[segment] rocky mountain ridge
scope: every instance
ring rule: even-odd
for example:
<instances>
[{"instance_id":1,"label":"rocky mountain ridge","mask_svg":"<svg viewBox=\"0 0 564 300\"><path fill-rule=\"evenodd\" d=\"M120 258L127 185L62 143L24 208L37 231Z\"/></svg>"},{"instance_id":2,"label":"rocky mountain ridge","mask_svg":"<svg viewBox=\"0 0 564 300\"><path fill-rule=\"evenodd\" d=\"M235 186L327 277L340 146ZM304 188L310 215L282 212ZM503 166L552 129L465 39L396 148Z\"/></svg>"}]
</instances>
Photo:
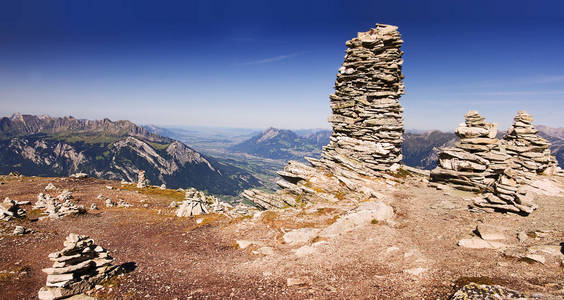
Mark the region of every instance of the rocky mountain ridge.
<instances>
[{"instance_id":1,"label":"rocky mountain ridge","mask_svg":"<svg viewBox=\"0 0 564 300\"><path fill-rule=\"evenodd\" d=\"M309 133L305 136L300 136L291 130L279 129L271 127L258 134L242 142L229 147L228 150L234 152L242 152L261 157L272 159L280 159L285 160L292 159L303 160L304 156L319 156L322 147L328 143L331 132L326 130Z\"/></svg>"},{"instance_id":2,"label":"rocky mountain ridge","mask_svg":"<svg viewBox=\"0 0 564 300\"><path fill-rule=\"evenodd\" d=\"M28 175L49 176L66 176L78 172L84 172L94 177L117 180L136 181L138 170L145 170L150 183L161 185L165 184L171 187L194 187L214 193L232 195L247 187L257 186L260 182L247 172L229 165L220 163L195 151L181 142L152 133L128 121L112 121L107 119L97 121L79 120L71 117L55 118L15 114L11 117L1 119L2 129L0 139L0 174L15 171Z\"/></svg>"}]
</instances>

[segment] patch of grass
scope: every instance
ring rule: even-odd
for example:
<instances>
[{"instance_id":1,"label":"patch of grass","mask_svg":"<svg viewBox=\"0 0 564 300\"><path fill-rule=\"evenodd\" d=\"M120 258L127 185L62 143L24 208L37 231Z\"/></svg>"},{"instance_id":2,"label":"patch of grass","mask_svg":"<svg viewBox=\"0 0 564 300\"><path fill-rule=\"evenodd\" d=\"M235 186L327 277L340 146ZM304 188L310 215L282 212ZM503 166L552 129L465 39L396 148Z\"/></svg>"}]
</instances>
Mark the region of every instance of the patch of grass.
<instances>
[{"instance_id":1,"label":"patch of grass","mask_svg":"<svg viewBox=\"0 0 564 300\"><path fill-rule=\"evenodd\" d=\"M2 272L1 274L0 272L0 282L4 281L8 281L12 280L15 276L17 274L11 273L6 273Z\"/></svg>"},{"instance_id":2,"label":"patch of grass","mask_svg":"<svg viewBox=\"0 0 564 300\"><path fill-rule=\"evenodd\" d=\"M339 191L333 196L339 200L344 200L345 196L345 193L341 191Z\"/></svg>"},{"instance_id":3,"label":"patch of grass","mask_svg":"<svg viewBox=\"0 0 564 300\"><path fill-rule=\"evenodd\" d=\"M158 150L164 150L170 145L169 143L165 144L163 144L152 142L146 142L154 148Z\"/></svg>"},{"instance_id":4,"label":"patch of grass","mask_svg":"<svg viewBox=\"0 0 564 300\"><path fill-rule=\"evenodd\" d=\"M387 223L385 221L381 221L374 219L372 219L371 222L371 224L376 225L383 225Z\"/></svg>"},{"instance_id":5,"label":"patch of grass","mask_svg":"<svg viewBox=\"0 0 564 300\"><path fill-rule=\"evenodd\" d=\"M412 174L408 171L401 168L395 172L389 172L389 175L394 176L392 177L404 179L411 175Z\"/></svg>"},{"instance_id":6,"label":"patch of grass","mask_svg":"<svg viewBox=\"0 0 564 300\"><path fill-rule=\"evenodd\" d=\"M27 212L26 217L27 219L32 220L37 219L42 215L42 211L41 210L36 208L37 209L33 209Z\"/></svg>"}]
</instances>

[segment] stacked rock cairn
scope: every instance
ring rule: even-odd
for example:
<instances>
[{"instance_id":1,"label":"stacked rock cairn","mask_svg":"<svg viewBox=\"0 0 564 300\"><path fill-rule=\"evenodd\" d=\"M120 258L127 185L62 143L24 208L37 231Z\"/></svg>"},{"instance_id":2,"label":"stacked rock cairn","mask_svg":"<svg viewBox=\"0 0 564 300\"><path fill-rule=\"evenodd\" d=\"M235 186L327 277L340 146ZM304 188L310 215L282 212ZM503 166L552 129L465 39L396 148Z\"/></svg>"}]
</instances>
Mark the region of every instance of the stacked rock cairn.
<instances>
[{"instance_id":1,"label":"stacked rock cairn","mask_svg":"<svg viewBox=\"0 0 564 300\"><path fill-rule=\"evenodd\" d=\"M85 213L86 209L82 205L78 205L74 204L71 200L73 199L72 192L65 190L59 194L57 198L52 197L48 194L40 193L34 206L33 209L38 209L43 210L44 216L39 218L42 219L48 218L51 219L58 219L68 215L73 215Z\"/></svg>"},{"instance_id":2,"label":"stacked rock cairn","mask_svg":"<svg viewBox=\"0 0 564 300\"><path fill-rule=\"evenodd\" d=\"M228 214L233 208L230 204L222 201L216 197L212 195L206 195L205 193L194 188L191 188L185 191L185 200L181 203L176 211L176 215L179 217L195 216L200 215L207 214L211 212L215 213ZM173 202L170 207L174 207L177 205Z\"/></svg>"},{"instance_id":3,"label":"stacked rock cairn","mask_svg":"<svg viewBox=\"0 0 564 300\"><path fill-rule=\"evenodd\" d=\"M333 132L329 144L325 146L322 155L322 161L331 169L344 166L360 174L373 176L378 175L378 171L386 171L399 166L402 159L401 149L402 137L404 131L402 114L403 110L398 100L404 92L402 69L403 62L400 47L403 42L396 26L377 24L377 27L366 32L359 32L357 37L346 42L347 49L344 62L337 75L335 86L335 94L330 95L330 104L332 111L332 115L329 120L332 124Z\"/></svg>"},{"instance_id":4,"label":"stacked rock cairn","mask_svg":"<svg viewBox=\"0 0 564 300\"><path fill-rule=\"evenodd\" d=\"M22 218L26 216L26 211L22 208L20 207L18 202L14 200L12 200L6 197L2 203L0 205L0 220L8 221L14 218Z\"/></svg>"},{"instance_id":5,"label":"stacked rock cairn","mask_svg":"<svg viewBox=\"0 0 564 300\"><path fill-rule=\"evenodd\" d=\"M557 166L557 162L554 156L551 155L549 142L537 134L538 132L532 124L533 120L532 116L525 111L519 111L515 117L513 125L509 129L504 139L506 149L508 154L515 158L515 162L518 166L515 168L522 176L527 177L540 173L548 174L549 175L555 173Z\"/></svg>"},{"instance_id":6,"label":"stacked rock cairn","mask_svg":"<svg viewBox=\"0 0 564 300\"><path fill-rule=\"evenodd\" d=\"M145 171L143 170L139 170L138 175L137 188L146 188L150 183L148 179L147 179L145 175Z\"/></svg>"},{"instance_id":7,"label":"stacked rock cairn","mask_svg":"<svg viewBox=\"0 0 564 300\"><path fill-rule=\"evenodd\" d=\"M362 186L366 182L364 176L388 178L384 171L395 171L399 168L402 158L401 149L403 131L403 109L398 101L404 90L402 68L403 64L401 46L403 42L396 26L377 24L376 27L366 32L359 32L357 37L346 42L347 49L344 62L337 75L334 94L330 95L330 105L333 113L329 120L332 124L333 132L328 145L323 148L321 159L307 158L311 166L298 162L290 161L283 171L277 172L282 178L276 183L282 188L273 194L256 189L246 190L240 195L259 209L279 209L306 201L311 197L325 199L329 201L337 201L334 195L339 192L343 184L350 190L371 190ZM312 182L323 183L324 189L309 187Z\"/></svg>"},{"instance_id":8,"label":"stacked rock cairn","mask_svg":"<svg viewBox=\"0 0 564 300\"><path fill-rule=\"evenodd\" d=\"M95 245L93 240L86 236L71 233L66 239L62 250L49 254L49 259L54 262L52 267L41 270L48 274L46 283L46 287L41 288L37 297L43 300L64 298L90 290L99 282L117 273L119 268L112 266L114 259L110 257L107 251L100 246Z\"/></svg>"},{"instance_id":9,"label":"stacked rock cairn","mask_svg":"<svg viewBox=\"0 0 564 300\"><path fill-rule=\"evenodd\" d=\"M500 151L499 146L499 141L496 137L497 131L497 124L487 123L484 118L475 111L469 111L465 116L465 122L458 127L455 132L460 140L455 147L444 148L439 155L438 166L431 173L432 180L438 182L445 182L458 189L475 192L480 192L491 189L497 178L496 174L506 169L509 156Z\"/></svg>"},{"instance_id":10,"label":"stacked rock cairn","mask_svg":"<svg viewBox=\"0 0 564 300\"><path fill-rule=\"evenodd\" d=\"M508 133L504 140L496 140L497 125L488 123L475 111L470 111L465 116L466 122L456 129L456 133L461 139L454 148L444 148L439 155L439 165L431 173L432 181L445 183L457 189L483 193L485 197L478 197L474 199L473 204L483 208L529 214L537 207L534 201L534 196L527 187L527 182L539 173L555 169L555 159L550 154L548 142L536 134L530 115L523 111L519 112L515 119L513 127L509 129Z\"/></svg>"}]
</instances>

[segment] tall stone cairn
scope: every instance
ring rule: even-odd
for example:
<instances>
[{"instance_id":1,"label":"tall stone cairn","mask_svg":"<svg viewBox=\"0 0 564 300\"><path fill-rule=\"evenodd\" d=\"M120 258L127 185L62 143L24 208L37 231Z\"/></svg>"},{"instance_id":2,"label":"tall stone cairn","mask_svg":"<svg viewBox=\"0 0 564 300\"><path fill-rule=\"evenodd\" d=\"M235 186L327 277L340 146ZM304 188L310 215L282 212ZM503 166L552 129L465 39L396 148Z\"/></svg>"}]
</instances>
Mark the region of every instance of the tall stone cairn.
<instances>
[{"instance_id":1,"label":"tall stone cairn","mask_svg":"<svg viewBox=\"0 0 564 300\"><path fill-rule=\"evenodd\" d=\"M402 160L401 148L403 129L402 108L398 100L404 92L403 77L401 70L403 62L400 47L403 42L396 26L377 24L376 27L366 32L359 32L357 37L346 42L347 49L344 62L337 75L335 86L335 94L330 95L330 104L332 111L332 116L328 119L332 123L333 131L329 144L325 146L322 155L322 160L329 169L343 166L360 174L367 175L377 175L378 171L387 171Z\"/></svg>"},{"instance_id":2,"label":"tall stone cairn","mask_svg":"<svg viewBox=\"0 0 564 300\"><path fill-rule=\"evenodd\" d=\"M114 259L109 256L108 251L100 246L95 245L93 240L86 236L71 233L67 237L64 243L64 248L60 251L49 254L49 259L54 262L52 267L41 270L47 274L46 287L42 287L38 294L38 298L42 300L60 299L85 292L91 289L98 283L105 279L118 273L120 268L112 266Z\"/></svg>"},{"instance_id":3,"label":"tall stone cairn","mask_svg":"<svg viewBox=\"0 0 564 300\"><path fill-rule=\"evenodd\" d=\"M513 125L509 129L504 139L506 149L508 154L515 158L515 161L519 166L515 169L524 176L528 177L532 174L544 173L551 174L555 171L557 164L555 157L551 155L549 142L537 134L538 132L532 124L533 120L532 116L525 111L519 111L515 117Z\"/></svg>"}]
</instances>

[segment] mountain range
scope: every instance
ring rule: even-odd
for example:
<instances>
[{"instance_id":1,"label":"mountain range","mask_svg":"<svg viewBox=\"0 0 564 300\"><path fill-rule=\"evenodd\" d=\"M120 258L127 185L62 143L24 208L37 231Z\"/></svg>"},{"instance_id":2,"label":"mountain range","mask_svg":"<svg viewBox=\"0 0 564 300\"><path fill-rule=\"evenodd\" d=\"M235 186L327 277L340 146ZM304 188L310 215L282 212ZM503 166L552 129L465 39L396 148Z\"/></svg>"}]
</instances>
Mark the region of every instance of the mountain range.
<instances>
[{"instance_id":1,"label":"mountain range","mask_svg":"<svg viewBox=\"0 0 564 300\"><path fill-rule=\"evenodd\" d=\"M315 157L320 155L322 146L326 145L329 141L331 131L325 130L308 133L307 135L301 136L290 130L279 129L271 127L240 143L230 146L227 150L234 152L246 153L257 156L272 159L293 160L303 160L303 157L308 156Z\"/></svg>"},{"instance_id":2,"label":"mountain range","mask_svg":"<svg viewBox=\"0 0 564 300\"><path fill-rule=\"evenodd\" d=\"M0 119L0 173L7 173L17 171L25 175L50 176L67 176L73 173L82 172L98 178L135 181L139 170L145 170L147 177L153 185L166 184L169 188L193 187L216 194L237 195L241 190L260 185L259 181L247 171L215 160L196 151L181 142L159 135L129 121L112 121L108 119L94 121L77 119L72 117L55 118L47 116L40 116L16 114Z\"/></svg>"}]
</instances>

